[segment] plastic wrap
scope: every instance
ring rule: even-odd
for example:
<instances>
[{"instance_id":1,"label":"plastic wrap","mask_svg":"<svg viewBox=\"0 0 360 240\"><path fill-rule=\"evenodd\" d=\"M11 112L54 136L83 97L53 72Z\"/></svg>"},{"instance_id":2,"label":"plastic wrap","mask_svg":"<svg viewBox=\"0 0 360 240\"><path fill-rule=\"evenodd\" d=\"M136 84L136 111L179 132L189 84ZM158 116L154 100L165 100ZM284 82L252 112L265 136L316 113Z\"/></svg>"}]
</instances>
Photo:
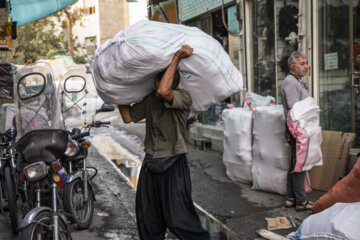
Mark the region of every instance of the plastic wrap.
<instances>
[{"instance_id":1,"label":"plastic wrap","mask_svg":"<svg viewBox=\"0 0 360 240\"><path fill-rule=\"evenodd\" d=\"M0 63L0 99L11 99L14 97L13 94L13 83L15 66L10 63Z\"/></svg>"},{"instance_id":2,"label":"plastic wrap","mask_svg":"<svg viewBox=\"0 0 360 240\"><path fill-rule=\"evenodd\" d=\"M253 189L260 190L282 194L286 194L287 174L290 162L290 146L286 141L284 136L285 128L285 118L283 108L281 105L274 105L270 106L260 106L255 109L255 114L253 132L253 137L254 141L253 146L253 162L251 170L253 182Z\"/></svg>"},{"instance_id":3,"label":"plastic wrap","mask_svg":"<svg viewBox=\"0 0 360 240\"><path fill-rule=\"evenodd\" d=\"M193 56L181 60L178 69L180 76L180 88L184 88L191 94L193 102L192 107L192 114L200 111L204 111L210 106L224 99L241 90L243 83L242 77L221 45L213 38L196 27L142 20L121 31L97 49L95 53L88 61L99 96L107 103L120 104L129 104L139 102L149 93L153 91L154 81L154 76L169 65L175 52L185 43L194 48Z\"/></svg>"},{"instance_id":4,"label":"plastic wrap","mask_svg":"<svg viewBox=\"0 0 360 240\"><path fill-rule=\"evenodd\" d=\"M14 91L16 107L16 115L18 135L20 137L31 130L40 129L62 129L63 127L59 102L57 96L51 66L45 63L35 63L23 67L16 73L15 80L15 87Z\"/></svg>"},{"instance_id":5,"label":"plastic wrap","mask_svg":"<svg viewBox=\"0 0 360 240\"><path fill-rule=\"evenodd\" d=\"M253 113L249 110L241 108L234 108L232 109L226 109L223 111L224 127L224 143L223 162L226 168L226 172L229 178L234 181L238 181L248 183L252 181L251 173L252 159L252 119Z\"/></svg>"},{"instance_id":6,"label":"plastic wrap","mask_svg":"<svg viewBox=\"0 0 360 240\"><path fill-rule=\"evenodd\" d=\"M98 98L94 84L91 75L85 73L85 67L83 71L78 69L74 70L70 70L64 75L59 84L58 89L58 96L61 103L61 108L62 116L64 123L65 127L81 127L85 123L92 123L92 118L96 111Z\"/></svg>"},{"instance_id":7,"label":"plastic wrap","mask_svg":"<svg viewBox=\"0 0 360 240\"><path fill-rule=\"evenodd\" d=\"M0 131L5 131L13 126L13 119L15 115L15 105L13 104L2 104L1 108L1 120L3 124L3 129L0 129Z\"/></svg>"}]
</instances>

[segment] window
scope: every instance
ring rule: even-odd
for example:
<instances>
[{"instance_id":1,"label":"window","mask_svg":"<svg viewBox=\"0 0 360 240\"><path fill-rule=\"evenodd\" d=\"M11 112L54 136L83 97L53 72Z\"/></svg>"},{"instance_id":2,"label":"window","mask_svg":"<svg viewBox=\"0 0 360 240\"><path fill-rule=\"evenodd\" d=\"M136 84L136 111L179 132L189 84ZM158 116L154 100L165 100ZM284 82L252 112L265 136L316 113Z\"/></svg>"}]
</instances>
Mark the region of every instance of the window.
<instances>
[{"instance_id":1,"label":"window","mask_svg":"<svg viewBox=\"0 0 360 240\"><path fill-rule=\"evenodd\" d=\"M96 41L96 36L91 36L93 37L89 37L85 38L85 43L87 54L93 54L97 48Z\"/></svg>"},{"instance_id":2,"label":"window","mask_svg":"<svg viewBox=\"0 0 360 240\"><path fill-rule=\"evenodd\" d=\"M95 6L90 6L88 9L89 15L95 14Z\"/></svg>"}]
</instances>

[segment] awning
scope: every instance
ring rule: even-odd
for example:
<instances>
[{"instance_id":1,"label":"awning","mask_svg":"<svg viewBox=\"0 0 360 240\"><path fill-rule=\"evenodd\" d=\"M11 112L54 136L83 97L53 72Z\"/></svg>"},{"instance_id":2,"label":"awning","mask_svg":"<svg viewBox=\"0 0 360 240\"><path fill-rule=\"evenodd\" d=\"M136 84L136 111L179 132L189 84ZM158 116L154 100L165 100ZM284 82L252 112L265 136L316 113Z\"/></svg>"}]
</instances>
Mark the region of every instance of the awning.
<instances>
[{"instance_id":1,"label":"awning","mask_svg":"<svg viewBox=\"0 0 360 240\"><path fill-rule=\"evenodd\" d=\"M62 9L78 1L76 0L7 0L10 4L11 12L13 20L17 22L17 27L31 22L45 17Z\"/></svg>"}]
</instances>

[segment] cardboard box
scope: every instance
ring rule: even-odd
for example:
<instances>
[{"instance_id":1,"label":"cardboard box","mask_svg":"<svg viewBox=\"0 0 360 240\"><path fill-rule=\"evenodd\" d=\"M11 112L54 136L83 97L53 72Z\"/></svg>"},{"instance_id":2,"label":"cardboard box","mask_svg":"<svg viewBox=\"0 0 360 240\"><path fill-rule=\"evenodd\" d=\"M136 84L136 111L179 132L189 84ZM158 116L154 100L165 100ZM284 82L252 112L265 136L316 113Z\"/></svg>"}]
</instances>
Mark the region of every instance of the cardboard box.
<instances>
[{"instance_id":1,"label":"cardboard box","mask_svg":"<svg viewBox=\"0 0 360 240\"><path fill-rule=\"evenodd\" d=\"M314 167L309 172L311 187L316 190L327 191L343 176L344 176L346 167L349 150L351 147L355 138L355 133L344 133L336 131L322 131L322 140L321 149L323 157L323 165Z\"/></svg>"},{"instance_id":2,"label":"cardboard box","mask_svg":"<svg viewBox=\"0 0 360 240\"><path fill-rule=\"evenodd\" d=\"M354 142L356 135L355 133L344 133L337 153L337 157L334 172L332 185L335 185L337 181L341 179L345 175L349 152Z\"/></svg>"}]
</instances>

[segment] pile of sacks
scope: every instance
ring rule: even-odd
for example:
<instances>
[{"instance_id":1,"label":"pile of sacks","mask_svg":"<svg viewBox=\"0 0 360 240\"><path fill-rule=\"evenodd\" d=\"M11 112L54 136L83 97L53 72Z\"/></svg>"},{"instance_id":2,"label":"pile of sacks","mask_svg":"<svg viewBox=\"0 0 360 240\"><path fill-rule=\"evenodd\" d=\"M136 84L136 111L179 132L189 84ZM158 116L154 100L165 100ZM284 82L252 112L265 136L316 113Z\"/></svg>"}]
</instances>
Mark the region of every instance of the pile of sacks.
<instances>
[{"instance_id":1,"label":"pile of sacks","mask_svg":"<svg viewBox=\"0 0 360 240\"><path fill-rule=\"evenodd\" d=\"M290 146L285 139L285 117L282 105L274 105L274 99L271 97L263 97L253 93L249 92L245 96L246 107L242 108L236 108L224 110L223 114L224 122L224 147L223 162L226 168L227 175L233 180L248 183L252 183L253 189L277 193L285 195L286 191L287 174L290 162ZM322 164L322 160L320 147L321 141L321 129L319 126L318 114L319 108L311 99L306 99L295 104L291 112L294 116L293 121L299 124L297 126L299 132L310 132L308 141L304 141L307 145L299 145L299 147L307 149L307 154L303 159L303 163L300 168L302 170L309 170L313 166ZM305 189L307 192L311 191L310 187Z\"/></svg>"},{"instance_id":2,"label":"pile of sacks","mask_svg":"<svg viewBox=\"0 0 360 240\"><path fill-rule=\"evenodd\" d=\"M121 31L97 49L95 53L88 62L87 66L91 71L98 94L104 102L116 104L132 104L140 101L153 90L155 75L165 69L170 63L175 52L180 49L182 45L190 45L194 50L192 56L181 60L178 69L180 76L180 88L186 89L192 97L192 115L200 111L205 111L212 105L240 91L243 86L243 80L241 74L233 64L230 58L219 42L196 27L142 20Z\"/></svg>"}]
</instances>

